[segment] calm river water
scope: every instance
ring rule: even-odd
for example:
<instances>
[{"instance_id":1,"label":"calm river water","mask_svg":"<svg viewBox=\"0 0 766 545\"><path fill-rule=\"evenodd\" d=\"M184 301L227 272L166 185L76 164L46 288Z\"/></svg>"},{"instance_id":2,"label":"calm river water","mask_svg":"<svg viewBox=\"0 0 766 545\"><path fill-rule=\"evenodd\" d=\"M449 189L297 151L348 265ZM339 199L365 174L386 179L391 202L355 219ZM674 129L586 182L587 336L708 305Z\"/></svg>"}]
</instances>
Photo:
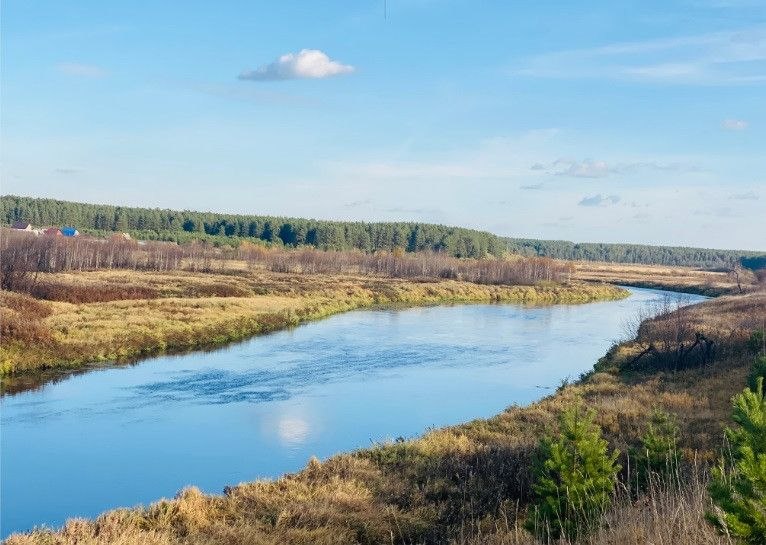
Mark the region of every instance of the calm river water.
<instances>
[{"instance_id":1,"label":"calm river water","mask_svg":"<svg viewBox=\"0 0 766 545\"><path fill-rule=\"evenodd\" d=\"M137 505L172 495L191 483L209 492L220 492L225 485L301 469L312 454L321 458L390 438L416 436L431 426L442 426L496 414L512 403L526 404L547 394L567 376L574 378L591 367L617 337L624 336L623 323L638 309L667 295L658 290L631 289L632 295L623 301L539 307L512 305L471 305L351 312L212 351L154 358L133 366L112 367L77 375L34 391L2 397L0 531L2 536L38 525L58 526L71 516L93 516L111 507ZM704 298L684 295L691 304Z\"/></svg>"}]
</instances>

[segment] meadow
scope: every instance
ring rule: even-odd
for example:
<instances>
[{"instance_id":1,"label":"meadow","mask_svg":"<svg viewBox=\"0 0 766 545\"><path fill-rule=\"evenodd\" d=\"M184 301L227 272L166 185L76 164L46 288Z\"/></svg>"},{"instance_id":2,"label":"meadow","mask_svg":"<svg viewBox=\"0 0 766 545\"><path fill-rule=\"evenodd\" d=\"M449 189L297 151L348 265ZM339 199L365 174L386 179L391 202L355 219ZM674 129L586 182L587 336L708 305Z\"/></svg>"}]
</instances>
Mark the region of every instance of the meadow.
<instances>
[{"instance_id":1,"label":"meadow","mask_svg":"<svg viewBox=\"0 0 766 545\"><path fill-rule=\"evenodd\" d=\"M572 266L572 278L588 282L605 282L636 287L662 289L686 293L692 293L709 296L715 296L750 291L758 282L758 273L745 269L711 269L687 266L671 266L655 264L633 264L590 261L573 261Z\"/></svg>"}]
</instances>

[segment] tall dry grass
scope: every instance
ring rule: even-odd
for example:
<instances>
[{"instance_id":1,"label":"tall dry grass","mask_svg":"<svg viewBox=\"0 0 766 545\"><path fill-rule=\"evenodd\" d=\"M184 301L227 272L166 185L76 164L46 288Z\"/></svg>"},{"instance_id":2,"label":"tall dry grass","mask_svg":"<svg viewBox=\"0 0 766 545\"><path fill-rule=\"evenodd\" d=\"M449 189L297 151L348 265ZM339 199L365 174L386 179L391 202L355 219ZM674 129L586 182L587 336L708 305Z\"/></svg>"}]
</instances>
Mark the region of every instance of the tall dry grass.
<instances>
[{"instance_id":1,"label":"tall dry grass","mask_svg":"<svg viewBox=\"0 0 766 545\"><path fill-rule=\"evenodd\" d=\"M646 491L637 496L623 485L617 486L611 506L601 514L596 532L575 542L584 545L734 545L733 540L717 532L707 521L705 515L713 509L707 490L710 475L703 466L692 465L663 477L655 475ZM497 516L484 521L484 527L478 528L453 540L451 545L576 545L565 538L559 541L540 541L523 528L523 513L513 505Z\"/></svg>"}]
</instances>

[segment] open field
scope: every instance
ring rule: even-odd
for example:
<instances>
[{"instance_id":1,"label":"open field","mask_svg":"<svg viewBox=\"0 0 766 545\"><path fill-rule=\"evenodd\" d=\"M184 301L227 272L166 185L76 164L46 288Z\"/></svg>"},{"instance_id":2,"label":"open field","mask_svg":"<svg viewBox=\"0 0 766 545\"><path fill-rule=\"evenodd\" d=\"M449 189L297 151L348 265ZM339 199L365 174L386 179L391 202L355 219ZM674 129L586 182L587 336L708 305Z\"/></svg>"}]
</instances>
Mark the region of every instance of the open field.
<instances>
[{"instance_id":1,"label":"open field","mask_svg":"<svg viewBox=\"0 0 766 545\"><path fill-rule=\"evenodd\" d=\"M755 289L759 280L751 270L739 270L738 275L732 272L714 271L692 267L614 263L583 261L572 262L574 266L573 278L583 281L605 282L639 287L663 289L712 296L716 296L729 293L740 293L740 286L744 292Z\"/></svg>"},{"instance_id":2,"label":"open field","mask_svg":"<svg viewBox=\"0 0 766 545\"><path fill-rule=\"evenodd\" d=\"M580 398L597 413L597 420L612 447L621 450L622 479L630 481L628 451L637 445L654 408L674 414L681 426L680 449L685 462L678 478L638 499L618 496L614 507L602 516L608 524L585 543L604 543L731 543L704 522L704 513L710 506L705 490L708 464L715 460L731 410L730 397L743 388L753 357L744 340L765 315L766 293L758 291L746 296L723 297L700 304L680 316L673 313L642 328L659 345L665 326L682 320L694 331L703 331L714 338L720 347L714 361L675 372L626 372L625 364L632 357L635 340L618 345L599 362L598 370L529 407L512 407L492 418L428 432L420 438L389 443L320 461L312 459L303 471L276 479L246 483L227 488L223 495L206 495L193 488L182 491L175 500L162 500L148 507L110 511L94 521L72 520L59 532L39 531L9 538L9 545L36 543L154 543L158 544L247 543L338 543L492 543L519 544L536 542L520 527L530 495L532 480L531 462L540 436L556 426L557 414Z\"/></svg>"},{"instance_id":3,"label":"open field","mask_svg":"<svg viewBox=\"0 0 766 545\"><path fill-rule=\"evenodd\" d=\"M486 285L454 280L390 278L362 275L280 273L261 269L250 270L242 263L236 263L225 271L214 273L179 271L155 272L120 270L104 270L37 274L33 292L46 300L19 293L2 292L3 332L0 348L4 388L12 388L17 376L37 370L59 367L73 368L94 362L123 361L151 354L217 345L350 310L378 305L511 302L531 304L576 303L625 297L626 292L611 285L584 283L567 284L543 283L533 286Z\"/></svg>"}]
</instances>

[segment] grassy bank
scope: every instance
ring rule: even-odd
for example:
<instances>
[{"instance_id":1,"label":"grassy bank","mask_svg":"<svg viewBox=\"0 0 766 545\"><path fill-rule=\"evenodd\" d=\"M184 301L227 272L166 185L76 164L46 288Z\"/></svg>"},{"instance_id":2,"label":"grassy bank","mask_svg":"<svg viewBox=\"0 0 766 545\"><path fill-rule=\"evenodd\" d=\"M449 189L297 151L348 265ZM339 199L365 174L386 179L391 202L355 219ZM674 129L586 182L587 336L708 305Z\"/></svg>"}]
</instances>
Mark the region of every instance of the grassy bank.
<instances>
[{"instance_id":1,"label":"grassy bank","mask_svg":"<svg viewBox=\"0 0 766 545\"><path fill-rule=\"evenodd\" d=\"M576 280L592 282L604 282L636 287L659 289L710 296L714 297L727 294L735 294L755 290L758 285L758 279L752 271L741 270L736 273L703 269L692 267L634 264L579 261L573 263L574 269L573 276Z\"/></svg>"},{"instance_id":2,"label":"grassy bank","mask_svg":"<svg viewBox=\"0 0 766 545\"><path fill-rule=\"evenodd\" d=\"M50 368L75 368L95 362L123 361L163 352L214 346L355 309L389 305L428 305L432 304L509 302L530 304L575 303L621 298L627 295L625 291L610 285L578 283L565 285L551 283L533 286L484 285L450 280L413 280L354 275L298 274L239 268L220 273L103 271L40 274L35 289L45 300L11 292L2 292L4 321L0 355L4 387L11 388L15 377Z\"/></svg>"},{"instance_id":3,"label":"grassy bank","mask_svg":"<svg viewBox=\"0 0 766 545\"><path fill-rule=\"evenodd\" d=\"M731 408L730 397L742 389L753 357L744 342L766 314L766 294L762 292L742 297L724 297L698 305L681 317L693 330L714 337L720 347L714 361L674 372L634 369L629 365L640 342L660 342L666 325L681 323L677 314L644 323L639 338L616 346L598 363L598 370L528 407L512 407L497 416L430 432L417 439L389 443L320 461L312 459L303 471L274 480L264 480L228 487L222 495L207 495L192 487L183 491L174 499L160 501L148 507L110 511L93 521L73 520L57 533L44 530L9 538L8 545L36 543L270 544L487 543L522 544L537 543L521 526L532 485L532 461L540 436L554 428L559 413L579 398L596 411L598 422L611 446L621 450L623 468L631 467L624 454L637 445L655 408L674 414L681 426L680 449L686 465L693 470L637 499L629 495L618 497L613 508L604 515L605 527L585 542L600 543L731 543L704 522L704 512L708 507L705 466L716 458Z\"/></svg>"}]
</instances>

